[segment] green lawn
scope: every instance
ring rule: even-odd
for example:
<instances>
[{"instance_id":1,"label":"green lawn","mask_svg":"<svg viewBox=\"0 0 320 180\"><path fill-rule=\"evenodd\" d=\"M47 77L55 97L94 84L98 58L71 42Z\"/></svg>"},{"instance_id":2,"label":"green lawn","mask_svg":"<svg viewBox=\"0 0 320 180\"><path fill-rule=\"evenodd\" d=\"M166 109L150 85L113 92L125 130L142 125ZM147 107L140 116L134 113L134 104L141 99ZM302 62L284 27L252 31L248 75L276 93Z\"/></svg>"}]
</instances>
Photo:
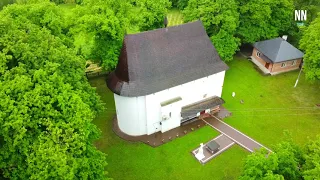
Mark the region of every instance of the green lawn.
<instances>
[{"instance_id":1,"label":"green lawn","mask_svg":"<svg viewBox=\"0 0 320 180\"><path fill-rule=\"evenodd\" d=\"M177 9L173 9L169 10L167 15L168 21L168 26L173 26L183 24L183 16L181 12Z\"/></svg>"},{"instance_id":2,"label":"green lawn","mask_svg":"<svg viewBox=\"0 0 320 180\"><path fill-rule=\"evenodd\" d=\"M107 160L108 164L107 169L109 176L117 180L128 179L132 180L137 179L141 180L150 179L158 180L167 179L195 179L197 178L204 179L208 177L215 177L215 179L234 179L239 175L242 163L248 152L237 146L233 147L204 166L200 165L191 155L192 150L199 146L199 143L208 141L219 134L208 126L161 146L156 149L142 143L127 142L121 139L112 132L112 118L115 114L115 110L112 93L108 89L103 78L90 79L91 85L97 87L97 92L105 103L105 110L95 119L94 123L102 130L102 138L96 142L97 147L108 155Z\"/></svg>"},{"instance_id":3,"label":"green lawn","mask_svg":"<svg viewBox=\"0 0 320 180\"><path fill-rule=\"evenodd\" d=\"M298 85L295 89L294 86L299 71L291 72L274 76L262 76L254 69L252 63L245 60L237 60L229 63L230 70L226 74L222 98L226 101L225 107L233 113L233 116L226 119L226 122L262 143L270 147L284 139L283 132L287 130L291 133L293 138L297 143L302 144L306 141L308 137L312 138L320 133L320 109L314 105L320 103L320 82L310 83L305 80L304 73L301 77ZM233 91L237 93L234 99L231 95ZM240 99L244 99L244 104L240 104Z\"/></svg>"},{"instance_id":4,"label":"green lawn","mask_svg":"<svg viewBox=\"0 0 320 180\"><path fill-rule=\"evenodd\" d=\"M320 110L312 108L316 103L320 103L320 82L312 84L305 81L302 75L297 89L292 88L298 73L297 71L275 76L262 76L255 70L250 61L237 59L229 64L230 68L226 74L223 93L223 97L226 102L225 106L234 114L225 121L264 144L270 147L283 140L283 131L287 129L291 132L295 141L301 144L308 139L307 137L313 137L319 132L320 126ZM97 91L105 103L105 110L96 118L94 122L102 131L102 138L96 142L97 147L108 155L107 158L109 176L117 180L136 179L142 180L147 179L178 179L236 179L239 175L243 166L243 161L248 152L238 146L234 146L205 165L201 165L191 156L190 151L199 145L200 142L205 142L219 134L208 126L157 148L153 148L141 143L126 142L115 135L112 130L112 118L115 114L115 110L112 93L107 89L104 78L97 78L90 80L92 86L97 87ZM232 99L231 92L236 91L236 97ZM240 104L240 99L244 99L244 104Z\"/></svg>"}]
</instances>

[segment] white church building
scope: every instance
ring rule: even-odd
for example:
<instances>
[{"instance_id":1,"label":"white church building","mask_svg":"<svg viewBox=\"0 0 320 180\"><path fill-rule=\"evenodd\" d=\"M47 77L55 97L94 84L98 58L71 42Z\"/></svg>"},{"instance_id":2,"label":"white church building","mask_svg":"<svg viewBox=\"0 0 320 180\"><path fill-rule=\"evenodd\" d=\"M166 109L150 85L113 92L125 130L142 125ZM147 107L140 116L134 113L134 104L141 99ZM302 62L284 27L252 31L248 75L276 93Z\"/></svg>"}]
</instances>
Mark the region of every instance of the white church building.
<instances>
[{"instance_id":1,"label":"white church building","mask_svg":"<svg viewBox=\"0 0 320 180\"><path fill-rule=\"evenodd\" d=\"M182 123L195 118L205 112L209 112L224 103L221 97L225 73L228 67L221 59L206 32L201 21L191 22L191 23L134 34L126 35L123 44L118 64L114 72L111 73L107 81L108 88L114 92L114 97L116 108L118 126L123 133L133 136L145 135L149 135L160 131L165 132L169 130L180 126Z\"/></svg>"}]
</instances>

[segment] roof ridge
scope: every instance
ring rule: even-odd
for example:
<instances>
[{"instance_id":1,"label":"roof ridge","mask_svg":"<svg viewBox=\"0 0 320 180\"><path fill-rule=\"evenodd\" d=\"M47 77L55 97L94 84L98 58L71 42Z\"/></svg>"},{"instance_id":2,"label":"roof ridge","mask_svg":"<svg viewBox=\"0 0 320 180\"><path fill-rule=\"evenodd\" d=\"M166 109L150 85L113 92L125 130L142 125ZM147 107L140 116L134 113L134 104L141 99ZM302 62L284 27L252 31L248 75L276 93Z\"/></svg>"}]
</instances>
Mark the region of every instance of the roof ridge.
<instances>
[{"instance_id":1,"label":"roof ridge","mask_svg":"<svg viewBox=\"0 0 320 180\"><path fill-rule=\"evenodd\" d=\"M280 45L276 54L277 54L275 60L276 62L278 60L279 54L281 48L283 43L285 40L280 37L277 38L280 38L281 42Z\"/></svg>"}]
</instances>

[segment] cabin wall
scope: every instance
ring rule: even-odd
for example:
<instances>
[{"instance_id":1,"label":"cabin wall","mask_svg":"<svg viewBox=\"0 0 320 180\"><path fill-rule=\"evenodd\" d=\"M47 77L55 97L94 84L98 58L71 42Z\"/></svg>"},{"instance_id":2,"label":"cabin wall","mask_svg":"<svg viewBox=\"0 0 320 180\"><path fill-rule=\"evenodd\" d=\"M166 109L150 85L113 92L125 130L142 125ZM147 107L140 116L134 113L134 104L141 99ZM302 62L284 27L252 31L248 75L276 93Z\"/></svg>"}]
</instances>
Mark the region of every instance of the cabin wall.
<instances>
[{"instance_id":1,"label":"cabin wall","mask_svg":"<svg viewBox=\"0 0 320 180\"><path fill-rule=\"evenodd\" d=\"M261 58L257 56L257 52L260 52L255 48L254 47L252 54L253 57L260 63L264 66L265 66L266 62ZM261 51L260 53L262 54Z\"/></svg>"},{"instance_id":2,"label":"cabin wall","mask_svg":"<svg viewBox=\"0 0 320 180\"><path fill-rule=\"evenodd\" d=\"M278 63L273 64L273 69L272 67L271 73L277 73L289 71L297 69L299 69L299 67L302 61L302 59L297 59L295 60L288 61L284 62ZM281 67L282 65L282 63L285 63L285 67ZM294 61L296 61L295 64L296 65L292 65Z\"/></svg>"}]
</instances>

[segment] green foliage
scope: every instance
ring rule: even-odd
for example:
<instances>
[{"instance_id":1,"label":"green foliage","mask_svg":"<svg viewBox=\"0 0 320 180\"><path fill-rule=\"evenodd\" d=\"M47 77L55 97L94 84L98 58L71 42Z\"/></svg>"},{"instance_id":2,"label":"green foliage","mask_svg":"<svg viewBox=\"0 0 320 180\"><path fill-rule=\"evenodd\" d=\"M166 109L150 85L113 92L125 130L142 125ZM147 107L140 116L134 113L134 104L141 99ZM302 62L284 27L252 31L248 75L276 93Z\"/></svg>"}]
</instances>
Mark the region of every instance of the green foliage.
<instances>
[{"instance_id":1,"label":"green foliage","mask_svg":"<svg viewBox=\"0 0 320 180\"><path fill-rule=\"evenodd\" d=\"M240 24L238 28L237 33L241 39L243 43L252 43L260 40L269 39L278 36L283 33L287 33L290 29L290 28L294 27L293 22L293 14L294 10L293 1L291 0L241 0L239 5L240 19Z\"/></svg>"},{"instance_id":2,"label":"green foliage","mask_svg":"<svg viewBox=\"0 0 320 180\"><path fill-rule=\"evenodd\" d=\"M178 6L178 1L180 0L170 0L171 4L173 8L177 8Z\"/></svg>"},{"instance_id":3,"label":"green foliage","mask_svg":"<svg viewBox=\"0 0 320 180\"><path fill-rule=\"evenodd\" d=\"M71 17L68 18L73 25L71 29L71 33L75 39L74 44L78 53L82 55L87 59L90 59L100 64L105 69L109 71L113 70L116 65L124 37L128 29L134 26L136 26L139 31L144 31L162 27L164 18L168 7L170 7L170 2L167 0L162 0L158 1L154 0L130 0L132 1L100 0L95 1L89 0L84 0L81 6L77 6L70 15Z\"/></svg>"},{"instance_id":4,"label":"green foliage","mask_svg":"<svg viewBox=\"0 0 320 180\"><path fill-rule=\"evenodd\" d=\"M172 7L175 8L179 8L177 9L183 10L186 6L187 8L188 2L190 0L170 0L171 4L172 2Z\"/></svg>"},{"instance_id":5,"label":"green foliage","mask_svg":"<svg viewBox=\"0 0 320 180\"><path fill-rule=\"evenodd\" d=\"M305 145L304 149L302 149L298 146L291 140L281 143L275 147L275 152L267 155L266 150L261 150L252 154L248 156L244 169L242 176L238 179L278 179L297 180L302 179L311 180L320 178L320 136L316 140L310 141Z\"/></svg>"},{"instance_id":6,"label":"green foliage","mask_svg":"<svg viewBox=\"0 0 320 180\"><path fill-rule=\"evenodd\" d=\"M306 145L304 151L305 164L303 166L303 171L304 171L303 175L304 179L309 180L320 179L320 136L318 136L318 138L314 141L309 141Z\"/></svg>"},{"instance_id":7,"label":"green foliage","mask_svg":"<svg viewBox=\"0 0 320 180\"><path fill-rule=\"evenodd\" d=\"M278 158L278 166L276 170L273 172L276 174L282 175L285 179L295 180L302 179L300 168L304 162L303 157L303 153L300 147L295 144L294 144L292 140L290 140L281 143L275 147L275 153Z\"/></svg>"},{"instance_id":8,"label":"green foliage","mask_svg":"<svg viewBox=\"0 0 320 180\"><path fill-rule=\"evenodd\" d=\"M129 25L129 21L128 16L130 11L131 5L125 1L119 2L112 0L103 0L93 1L84 1L82 6L77 6L73 11L72 17L69 18L74 25L71 29L71 31L76 40L75 43L76 48L79 54L83 55L87 59L91 59L98 63L107 70L112 70L116 65L125 32Z\"/></svg>"},{"instance_id":9,"label":"green foliage","mask_svg":"<svg viewBox=\"0 0 320 180\"><path fill-rule=\"evenodd\" d=\"M68 32L68 26L62 13L56 5L48 2L36 4L16 4L6 8L0 12L0 121L0 136L2 142L0 148L0 168L4 176L13 179L105 179L105 155L97 151L92 142L99 137L99 131L91 122L95 115L101 108L100 101L94 90L87 81L84 75L85 60L76 54L69 42Z\"/></svg>"},{"instance_id":10,"label":"green foliage","mask_svg":"<svg viewBox=\"0 0 320 180\"><path fill-rule=\"evenodd\" d=\"M177 7L181 10L185 9L187 7L189 0L178 0Z\"/></svg>"},{"instance_id":11,"label":"green foliage","mask_svg":"<svg viewBox=\"0 0 320 180\"><path fill-rule=\"evenodd\" d=\"M304 70L306 74L306 78L311 80L320 79L320 30L319 32L320 26L320 17L318 17L307 27L300 42L300 47L305 51L304 60Z\"/></svg>"},{"instance_id":12,"label":"green foliage","mask_svg":"<svg viewBox=\"0 0 320 180\"><path fill-rule=\"evenodd\" d=\"M203 22L207 32L221 57L225 61L231 61L235 53L238 49L239 43L240 43L239 39L234 36L239 23L239 14L237 11L238 6L235 0L214 0L216 1L208 0L190 0L187 6L183 12L184 16L184 20L187 22L192 21L199 19Z\"/></svg>"},{"instance_id":13,"label":"green foliage","mask_svg":"<svg viewBox=\"0 0 320 180\"><path fill-rule=\"evenodd\" d=\"M58 5L61 4L75 4L73 3L78 4L82 4L83 0L51 0L49 1L53 2Z\"/></svg>"},{"instance_id":14,"label":"green foliage","mask_svg":"<svg viewBox=\"0 0 320 180\"><path fill-rule=\"evenodd\" d=\"M171 6L171 2L168 0L137 0L137 6L140 10L140 14L141 18L139 25L139 29L142 31L152 30L155 29L164 27L164 19L166 15L168 10Z\"/></svg>"},{"instance_id":15,"label":"green foliage","mask_svg":"<svg viewBox=\"0 0 320 180\"><path fill-rule=\"evenodd\" d=\"M65 46L71 47L73 46L72 39L68 36L69 29L69 25L65 16L59 7L54 4L47 1L42 3L32 3L40 0L35 0L30 2L26 4L22 2L17 2L22 5L16 5L12 8L4 9L2 13L4 16L11 17L16 19L20 22L28 21L32 24L41 27L45 28L50 31L51 34L59 38L63 41ZM27 32L29 30L25 27ZM25 26L27 25L22 25Z\"/></svg>"},{"instance_id":16,"label":"green foliage","mask_svg":"<svg viewBox=\"0 0 320 180\"><path fill-rule=\"evenodd\" d=\"M51 0L49 1L53 2L57 4L61 4L64 3L64 0Z\"/></svg>"},{"instance_id":17,"label":"green foliage","mask_svg":"<svg viewBox=\"0 0 320 180\"><path fill-rule=\"evenodd\" d=\"M225 61L229 61L233 60L233 56L238 49L239 51L240 39L238 38L236 38L230 33L225 30L220 30L219 33L213 36L211 36L211 40L219 53L220 57Z\"/></svg>"},{"instance_id":18,"label":"green foliage","mask_svg":"<svg viewBox=\"0 0 320 180\"><path fill-rule=\"evenodd\" d=\"M12 4L16 1L14 0L1 0L0 3L0 10L5 6L9 4Z\"/></svg>"},{"instance_id":19,"label":"green foliage","mask_svg":"<svg viewBox=\"0 0 320 180\"><path fill-rule=\"evenodd\" d=\"M275 175L273 172L277 169L278 165L278 157L274 154L268 154L268 152L264 149L261 150L256 152L248 156L246 160L243 173L239 180L256 179L267 179L267 177L274 177ZM279 178L269 178L272 179L283 179L283 176L279 176Z\"/></svg>"},{"instance_id":20,"label":"green foliage","mask_svg":"<svg viewBox=\"0 0 320 180\"><path fill-rule=\"evenodd\" d=\"M294 5L296 10L307 10L307 22L305 23L310 24L317 16L318 12L320 12L320 0L294 0Z\"/></svg>"}]
</instances>

